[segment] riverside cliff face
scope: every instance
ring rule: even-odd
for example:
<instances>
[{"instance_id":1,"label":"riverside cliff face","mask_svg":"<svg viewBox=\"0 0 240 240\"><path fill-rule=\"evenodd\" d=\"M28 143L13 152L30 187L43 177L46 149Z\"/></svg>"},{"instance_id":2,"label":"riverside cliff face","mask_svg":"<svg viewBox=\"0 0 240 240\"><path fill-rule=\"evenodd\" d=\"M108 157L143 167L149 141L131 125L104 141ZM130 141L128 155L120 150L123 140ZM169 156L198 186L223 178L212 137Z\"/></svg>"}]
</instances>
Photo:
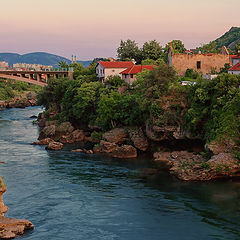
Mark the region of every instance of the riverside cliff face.
<instances>
[{"instance_id":1,"label":"riverside cliff face","mask_svg":"<svg viewBox=\"0 0 240 240\"><path fill-rule=\"evenodd\" d=\"M2 196L7 190L6 186L1 176L0 179L0 238L3 239L11 239L23 234L25 231L30 229L34 228L33 224L29 221L27 220L15 219L7 218L3 215L7 212L8 209L4 204L2 200Z\"/></svg>"}]
</instances>

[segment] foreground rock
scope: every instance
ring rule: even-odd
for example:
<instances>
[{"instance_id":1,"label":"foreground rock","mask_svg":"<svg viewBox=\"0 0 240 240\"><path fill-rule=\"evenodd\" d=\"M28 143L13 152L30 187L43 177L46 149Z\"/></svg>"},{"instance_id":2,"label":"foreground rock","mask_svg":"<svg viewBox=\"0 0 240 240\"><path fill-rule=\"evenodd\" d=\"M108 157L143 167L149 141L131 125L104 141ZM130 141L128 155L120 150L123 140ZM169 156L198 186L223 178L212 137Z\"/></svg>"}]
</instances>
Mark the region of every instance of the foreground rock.
<instances>
[{"instance_id":1,"label":"foreground rock","mask_svg":"<svg viewBox=\"0 0 240 240\"><path fill-rule=\"evenodd\" d=\"M92 154L94 153L93 150L80 149L76 149L71 151L72 152L79 153Z\"/></svg>"},{"instance_id":2,"label":"foreground rock","mask_svg":"<svg viewBox=\"0 0 240 240\"><path fill-rule=\"evenodd\" d=\"M42 130L38 139L40 140L40 142L44 140L45 139L49 139L49 138L62 143L64 144L69 143L80 142L85 141L89 141L90 139L85 136L84 131L79 129L75 130L71 124L72 123L66 122L62 123L58 125L57 124L57 123L53 121L51 122L48 121L48 122L41 123L45 126Z\"/></svg>"},{"instance_id":3,"label":"foreground rock","mask_svg":"<svg viewBox=\"0 0 240 240\"><path fill-rule=\"evenodd\" d=\"M63 146L63 144L59 142L50 142L46 148L46 150L50 150L57 151L62 150Z\"/></svg>"},{"instance_id":4,"label":"foreground rock","mask_svg":"<svg viewBox=\"0 0 240 240\"><path fill-rule=\"evenodd\" d=\"M103 153L107 154L112 157L119 158L136 158L137 156L137 149L130 145L126 145L118 146L117 144L101 140L99 145L98 147L94 147L94 153Z\"/></svg>"},{"instance_id":5,"label":"foreground rock","mask_svg":"<svg viewBox=\"0 0 240 240\"><path fill-rule=\"evenodd\" d=\"M127 140L128 136L128 135L127 131L123 128L116 128L103 134L103 139L107 141L108 142L117 144L121 144L125 142Z\"/></svg>"},{"instance_id":6,"label":"foreground rock","mask_svg":"<svg viewBox=\"0 0 240 240\"><path fill-rule=\"evenodd\" d=\"M47 145L52 142L54 142L54 140L50 138L47 138L43 139L37 142L33 142L32 145Z\"/></svg>"},{"instance_id":7,"label":"foreground rock","mask_svg":"<svg viewBox=\"0 0 240 240\"><path fill-rule=\"evenodd\" d=\"M136 158L137 156L137 152L136 148L132 147L134 146L128 145L121 145L123 146L118 146L115 150L110 153L110 156L117 158Z\"/></svg>"},{"instance_id":8,"label":"foreground rock","mask_svg":"<svg viewBox=\"0 0 240 240\"><path fill-rule=\"evenodd\" d=\"M169 169L171 174L175 175L179 179L187 181L204 181L222 178L232 178L240 176L240 162L230 153L222 153L213 156L210 160L206 161L201 155L192 153L185 151L176 151L171 153L167 152L157 153L154 154L154 162L162 164Z\"/></svg>"},{"instance_id":9,"label":"foreground rock","mask_svg":"<svg viewBox=\"0 0 240 240\"><path fill-rule=\"evenodd\" d=\"M2 196L5 191L7 190L2 178L0 176L0 238L3 239L10 239L14 238L23 234L26 230L34 228L33 224L29 221L28 220L24 220L12 219L4 217L5 212L9 209L4 205L4 204L2 200Z\"/></svg>"},{"instance_id":10,"label":"foreground rock","mask_svg":"<svg viewBox=\"0 0 240 240\"><path fill-rule=\"evenodd\" d=\"M143 132L141 128L129 128L129 131L128 129L129 136L131 140L136 148L142 151L146 151L148 147L148 141L146 137L145 137Z\"/></svg>"}]
</instances>

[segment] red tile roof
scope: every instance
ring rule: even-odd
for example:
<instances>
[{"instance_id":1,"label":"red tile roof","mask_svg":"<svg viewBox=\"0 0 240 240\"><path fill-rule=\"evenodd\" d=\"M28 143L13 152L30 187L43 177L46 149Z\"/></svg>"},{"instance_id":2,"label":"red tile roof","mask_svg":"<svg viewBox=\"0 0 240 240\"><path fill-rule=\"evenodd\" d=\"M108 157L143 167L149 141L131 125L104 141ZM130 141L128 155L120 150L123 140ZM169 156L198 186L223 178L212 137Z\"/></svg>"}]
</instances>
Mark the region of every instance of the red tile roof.
<instances>
[{"instance_id":1,"label":"red tile roof","mask_svg":"<svg viewBox=\"0 0 240 240\"><path fill-rule=\"evenodd\" d=\"M229 69L231 71L240 71L240 62L238 63Z\"/></svg>"},{"instance_id":2,"label":"red tile roof","mask_svg":"<svg viewBox=\"0 0 240 240\"><path fill-rule=\"evenodd\" d=\"M133 66L134 64L133 62L129 61L118 61L114 62L102 61L97 62L103 66L103 68L128 68Z\"/></svg>"},{"instance_id":3,"label":"red tile roof","mask_svg":"<svg viewBox=\"0 0 240 240\"><path fill-rule=\"evenodd\" d=\"M229 56L233 59L240 59L240 55L231 55Z\"/></svg>"},{"instance_id":4,"label":"red tile roof","mask_svg":"<svg viewBox=\"0 0 240 240\"><path fill-rule=\"evenodd\" d=\"M120 73L121 74L135 74L139 73L143 71L143 69L146 69L150 71L154 69L157 66L153 65L135 65L127 69Z\"/></svg>"}]
</instances>

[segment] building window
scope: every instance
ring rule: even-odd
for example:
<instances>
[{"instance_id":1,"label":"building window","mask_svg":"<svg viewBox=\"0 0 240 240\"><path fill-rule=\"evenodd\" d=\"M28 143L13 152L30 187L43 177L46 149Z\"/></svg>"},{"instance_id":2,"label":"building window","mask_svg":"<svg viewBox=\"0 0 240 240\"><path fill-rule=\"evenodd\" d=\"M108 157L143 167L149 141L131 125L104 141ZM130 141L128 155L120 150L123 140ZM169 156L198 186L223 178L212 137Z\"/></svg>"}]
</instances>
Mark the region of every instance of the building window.
<instances>
[{"instance_id":1,"label":"building window","mask_svg":"<svg viewBox=\"0 0 240 240\"><path fill-rule=\"evenodd\" d=\"M130 74L130 77L133 78L133 74Z\"/></svg>"},{"instance_id":2,"label":"building window","mask_svg":"<svg viewBox=\"0 0 240 240\"><path fill-rule=\"evenodd\" d=\"M201 69L201 61L197 61L197 69Z\"/></svg>"}]
</instances>

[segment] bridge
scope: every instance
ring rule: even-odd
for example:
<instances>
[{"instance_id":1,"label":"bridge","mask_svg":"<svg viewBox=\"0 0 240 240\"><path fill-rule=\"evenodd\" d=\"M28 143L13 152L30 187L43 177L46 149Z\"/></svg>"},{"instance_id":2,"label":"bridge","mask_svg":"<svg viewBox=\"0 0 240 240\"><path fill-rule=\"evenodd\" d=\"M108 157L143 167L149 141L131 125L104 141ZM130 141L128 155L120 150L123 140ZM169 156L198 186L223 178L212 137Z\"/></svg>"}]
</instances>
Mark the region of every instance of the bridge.
<instances>
[{"instance_id":1,"label":"bridge","mask_svg":"<svg viewBox=\"0 0 240 240\"><path fill-rule=\"evenodd\" d=\"M41 86L43 87L47 85L48 80L52 77L56 79L60 77L68 77L73 80L73 70L71 69L57 69L46 71L40 70L42 71L26 70L14 70L10 69L12 70L0 70L0 78L11 79L15 80L29 83Z\"/></svg>"}]
</instances>

